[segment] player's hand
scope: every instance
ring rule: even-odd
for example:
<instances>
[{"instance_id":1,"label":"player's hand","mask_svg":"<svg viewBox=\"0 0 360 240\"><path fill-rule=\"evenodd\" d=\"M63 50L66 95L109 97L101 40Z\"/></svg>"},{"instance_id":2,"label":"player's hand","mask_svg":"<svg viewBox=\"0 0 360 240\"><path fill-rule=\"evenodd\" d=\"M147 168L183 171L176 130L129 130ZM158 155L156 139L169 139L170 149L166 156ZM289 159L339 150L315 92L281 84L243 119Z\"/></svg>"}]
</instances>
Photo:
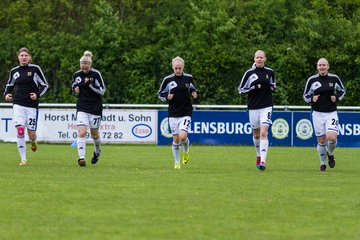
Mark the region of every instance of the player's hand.
<instances>
[{"instance_id":1,"label":"player's hand","mask_svg":"<svg viewBox=\"0 0 360 240\"><path fill-rule=\"evenodd\" d=\"M314 95L312 99L313 102L317 102L319 98L320 95Z\"/></svg>"},{"instance_id":2,"label":"player's hand","mask_svg":"<svg viewBox=\"0 0 360 240\"><path fill-rule=\"evenodd\" d=\"M256 89L260 89L261 88L261 84L257 84L256 87Z\"/></svg>"},{"instance_id":3,"label":"player's hand","mask_svg":"<svg viewBox=\"0 0 360 240\"><path fill-rule=\"evenodd\" d=\"M169 100L173 99L174 94L168 94L167 97L168 101Z\"/></svg>"},{"instance_id":4,"label":"player's hand","mask_svg":"<svg viewBox=\"0 0 360 240\"><path fill-rule=\"evenodd\" d=\"M36 93L30 93L30 99L35 100L33 101L37 100L37 96Z\"/></svg>"},{"instance_id":5,"label":"player's hand","mask_svg":"<svg viewBox=\"0 0 360 240\"><path fill-rule=\"evenodd\" d=\"M74 89L74 92L78 94L80 93L80 89L77 85Z\"/></svg>"},{"instance_id":6,"label":"player's hand","mask_svg":"<svg viewBox=\"0 0 360 240\"><path fill-rule=\"evenodd\" d=\"M330 96L332 102L336 102L337 99L336 96L332 95L333 96Z\"/></svg>"},{"instance_id":7,"label":"player's hand","mask_svg":"<svg viewBox=\"0 0 360 240\"><path fill-rule=\"evenodd\" d=\"M194 99L196 99L198 96L197 92L195 91L194 90L191 94Z\"/></svg>"},{"instance_id":8,"label":"player's hand","mask_svg":"<svg viewBox=\"0 0 360 240\"><path fill-rule=\"evenodd\" d=\"M5 100L8 101L12 101L13 99L12 94L8 93L10 94L6 94L5 96Z\"/></svg>"}]
</instances>

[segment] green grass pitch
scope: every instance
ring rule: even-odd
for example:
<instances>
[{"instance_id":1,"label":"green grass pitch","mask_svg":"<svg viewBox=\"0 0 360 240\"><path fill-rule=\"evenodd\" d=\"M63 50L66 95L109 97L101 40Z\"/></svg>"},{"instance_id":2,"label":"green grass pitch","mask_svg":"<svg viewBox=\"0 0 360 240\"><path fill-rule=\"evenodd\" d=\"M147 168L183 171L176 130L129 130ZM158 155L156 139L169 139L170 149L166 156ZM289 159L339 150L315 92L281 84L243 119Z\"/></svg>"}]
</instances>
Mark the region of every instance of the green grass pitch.
<instances>
[{"instance_id":1,"label":"green grass pitch","mask_svg":"<svg viewBox=\"0 0 360 240\"><path fill-rule=\"evenodd\" d=\"M184 239L360 239L360 231L358 224L360 220L360 166L359 162L360 148L336 148L336 167L325 172L319 172L319 162L315 148L270 147L266 172L259 172L255 166L254 148L242 146L191 146L191 161L180 170L174 170L171 150L171 146L137 145L103 145L101 158L96 166L89 164L93 149L92 145L87 145L87 167L81 169L77 164L77 150L68 145L40 144L37 152L33 153L27 145L29 166L20 167L18 154L15 143L0 143L0 233L1 239Z\"/></svg>"}]
</instances>

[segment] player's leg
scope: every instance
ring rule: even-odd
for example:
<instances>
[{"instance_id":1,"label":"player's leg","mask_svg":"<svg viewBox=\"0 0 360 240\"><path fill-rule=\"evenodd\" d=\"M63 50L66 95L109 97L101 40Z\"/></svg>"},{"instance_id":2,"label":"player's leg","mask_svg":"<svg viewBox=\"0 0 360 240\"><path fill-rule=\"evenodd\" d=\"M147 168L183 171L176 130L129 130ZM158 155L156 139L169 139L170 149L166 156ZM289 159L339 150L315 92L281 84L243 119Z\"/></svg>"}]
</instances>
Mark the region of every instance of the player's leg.
<instances>
[{"instance_id":1,"label":"player's leg","mask_svg":"<svg viewBox=\"0 0 360 240\"><path fill-rule=\"evenodd\" d=\"M317 139L317 149L318 155L320 159L320 171L325 171L326 169L326 135L322 135L324 136L318 136Z\"/></svg>"},{"instance_id":2,"label":"player's leg","mask_svg":"<svg viewBox=\"0 0 360 240\"><path fill-rule=\"evenodd\" d=\"M179 123L181 119L182 118L169 118L169 125L173 136L172 149L175 164L174 167L176 169L180 169L180 155L181 151L180 147L179 130Z\"/></svg>"},{"instance_id":3,"label":"player's leg","mask_svg":"<svg viewBox=\"0 0 360 240\"><path fill-rule=\"evenodd\" d=\"M13 116L15 124L17 135L17 146L18 150L21 160L20 165L23 166L27 165L26 152L25 132L26 118L24 107L14 104L13 109Z\"/></svg>"},{"instance_id":4,"label":"player's leg","mask_svg":"<svg viewBox=\"0 0 360 240\"><path fill-rule=\"evenodd\" d=\"M265 168L269 144L268 137L268 130L269 126L265 124L264 124L260 126L260 157L261 159L259 167L262 170L266 169Z\"/></svg>"},{"instance_id":5,"label":"player's leg","mask_svg":"<svg viewBox=\"0 0 360 240\"><path fill-rule=\"evenodd\" d=\"M34 153L37 149L38 147L37 140L36 142L37 136L36 131L33 131L28 129L27 134L28 132L28 136L31 142L31 149Z\"/></svg>"},{"instance_id":6,"label":"player's leg","mask_svg":"<svg viewBox=\"0 0 360 240\"><path fill-rule=\"evenodd\" d=\"M253 142L255 147L256 153L256 167L259 168L260 163L261 159L260 154L260 128L256 128L258 129L253 129Z\"/></svg>"},{"instance_id":7,"label":"player's leg","mask_svg":"<svg viewBox=\"0 0 360 240\"><path fill-rule=\"evenodd\" d=\"M173 153L175 165L174 166L175 169L180 169L180 152L181 154L180 141L178 135L173 135L172 151Z\"/></svg>"},{"instance_id":8,"label":"player's leg","mask_svg":"<svg viewBox=\"0 0 360 240\"><path fill-rule=\"evenodd\" d=\"M335 166L335 162L334 151L337 145L338 128L338 124L339 124L337 112L333 112L331 113L327 113L328 117L325 124L326 124L326 146L328 158L328 163L330 168L334 168Z\"/></svg>"},{"instance_id":9,"label":"player's leg","mask_svg":"<svg viewBox=\"0 0 360 240\"><path fill-rule=\"evenodd\" d=\"M23 126L19 125L21 126L16 126L17 134L17 144L18 150L21 160L20 165L22 166L27 165L26 152L25 132L25 126Z\"/></svg>"},{"instance_id":10,"label":"player's leg","mask_svg":"<svg viewBox=\"0 0 360 240\"><path fill-rule=\"evenodd\" d=\"M251 127L253 131L253 141L256 152L256 167L259 168L260 163L261 159L260 154L260 111L258 110L249 110L249 120Z\"/></svg>"},{"instance_id":11,"label":"player's leg","mask_svg":"<svg viewBox=\"0 0 360 240\"><path fill-rule=\"evenodd\" d=\"M81 167L86 166L85 156L86 148L86 137L87 129L89 125L89 117L87 113L81 112L77 112L77 128L78 132L77 143L78 157L79 155L78 163Z\"/></svg>"},{"instance_id":12,"label":"player's leg","mask_svg":"<svg viewBox=\"0 0 360 240\"><path fill-rule=\"evenodd\" d=\"M101 150L101 138L99 133L99 129L101 124L101 116L91 115L90 124L90 132L94 142L94 151L93 156L91 160L91 163L94 164L98 162L100 156Z\"/></svg>"},{"instance_id":13,"label":"player's leg","mask_svg":"<svg viewBox=\"0 0 360 240\"><path fill-rule=\"evenodd\" d=\"M31 149L34 153L37 150L38 146L37 141L36 143L37 136L36 132L37 128L38 116L38 109L34 108L24 108L27 121L26 122L26 126L29 139L31 143Z\"/></svg>"},{"instance_id":14,"label":"player's leg","mask_svg":"<svg viewBox=\"0 0 360 240\"><path fill-rule=\"evenodd\" d=\"M325 126L325 122L323 117L321 113L315 111L314 110L312 114L312 118L315 134L317 138L317 151L320 161L320 171L325 171L326 169L326 143Z\"/></svg>"},{"instance_id":15,"label":"player's leg","mask_svg":"<svg viewBox=\"0 0 360 240\"><path fill-rule=\"evenodd\" d=\"M91 163L94 164L98 162L100 156L101 150L101 140L99 132L99 131L98 127L97 129L92 129L90 130L92 138L93 138L94 144L94 151L93 156L91 160Z\"/></svg>"},{"instance_id":16,"label":"player's leg","mask_svg":"<svg viewBox=\"0 0 360 240\"><path fill-rule=\"evenodd\" d=\"M190 158L190 154L189 150L190 142L188 137L188 133L190 129L191 123L191 118L190 116L186 116L181 119L179 127L180 128L179 135L179 139L183 148L183 155L182 160L183 164L187 164L189 162Z\"/></svg>"},{"instance_id":17,"label":"player's leg","mask_svg":"<svg viewBox=\"0 0 360 240\"><path fill-rule=\"evenodd\" d=\"M327 132L326 135L326 139L327 139L326 143L326 147L328 156L328 163L330 168L334 168L335 166L335 160L334 151L337 145L337 132Z\"/></svg>"},{"instance_id":18,"label":"player's leg","mask_svg":"<svg viewBox=\"0 0 360 240\"><path fill-rule=\"evenodd\" d=\"M268 135L268 131L269 125L273 124L272 123L271 119L272 111L272 107L267 107L269 108L261 109L260 114L260 157L261 159L259 167L260 170L265 170L265 167L267 156L269 146Z\"/></svg>"}]
</instances>

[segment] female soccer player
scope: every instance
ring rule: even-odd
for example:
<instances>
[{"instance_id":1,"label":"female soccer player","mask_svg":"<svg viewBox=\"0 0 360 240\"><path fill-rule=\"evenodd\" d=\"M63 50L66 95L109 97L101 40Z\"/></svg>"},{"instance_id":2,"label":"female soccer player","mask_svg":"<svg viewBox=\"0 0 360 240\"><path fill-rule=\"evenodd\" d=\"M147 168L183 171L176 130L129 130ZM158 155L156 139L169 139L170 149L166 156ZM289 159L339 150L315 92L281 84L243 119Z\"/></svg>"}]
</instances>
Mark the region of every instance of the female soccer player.
<instances>
[{"instance_id":1,"label":"female soccer player","mask_svg":"<svg viewBox=\"0 0 360 240\"><path fill-rule=\"evenodd\" d=\"M311 105L312 111L312 119L316 137L317 137L317 149L320 160L320 171L326 171L326 153L328 156L328 163L330 168L335 168L335 161L334 152L337 143L338 127L339 122L337 112L337 106L336 102L342 100L346 92L341 80L337 75L328 72L330 66L326 58L320 58L317 63L317 67L318 73L308 78L303 95L305 101Z\"/></svg>"},{"instance_id":2,"label":"female soccer player","mask_svg":"<svg viewBox=\"0 0 360 240\"><path fill-rule=\"evenodd\" d=\"M36 131L37 127L38 113L39 98L44 95L48 88L48 84L40 67L31 63L31 56L29 50L23 46L18 52L18 58L20 65L11 69L6 87L4 92L5 100L8 101L13 101L13 113L15 126L17 130L17 145L21 160L20 166L25 166L28 164L26 156L25 128L27 129L27 133L31 143L31 148L34 153L37 149L37 144L36 140L37 136ZM10 92L15 88L14 95Z\"/></svg>"},{"instance_id":3,"label":"female soccer player","mask_svg":"<svg viewBox=\"0 0 360 240\"><path fill-rule=\"evenodd\" d=\"M89 51L85 51L83 56L80 59L80 70L75 73L73 77L72 88L74 92L78 95L77 108L77 127L78 131L77 146L79 158L78 161L79 166L83 167L86 166L85 154L86 144L86 137L87 129L90 128L90 132L94 142L94 151L91 163L94 164L99 160L101 149L101 139L99 133L99 129L101 122L102 112L103 108L102 103L102 96L104 95L106 88L100 72L91 67L92 61L92 53Z\"/></svg>"},{"instance_id":4,"label":"female soccer player","mask_svg":"<svg viewBox=\"0 0 360 240\"><path fill-rule=\"evenodd\" d=\"M254 57L254 63L252 67L245 72L238 88L239 94L248 94L248 106L250 123L253 130L253 140L255 147L257 156L256 165L258 169L264 171L266 167L266 159L269 145L268 136L268 127L272 124L271 117L273 106L273 100L272 91L274 91L276 87L276 81L274 72L271 68L265 67L266 57L265 52L261 50L256 50Z\"/></svg>"},{"instance_id":5,"label":"female soccer player","mask_svg":"<svg viewBox=\"0 0 360 240\"><path fill-rule=\"evenodd\" d=\"M172 60L172 66L174 73L164 78L159 90L158 93L159 98L163 101L168 100L169 104L168 111L168 116L169 124L173 137L172 149L175 163L174 168L179 169L181 168L180 161L180 141L183 148L184 151L182 159L183 164L187 164L190 159L188 132L190 129L191 120L193 109L190 97L197 98L197 92L193 82L193 75L183 72L185 64L184 60L178 56Z\"/></svg>"}]
</instances>

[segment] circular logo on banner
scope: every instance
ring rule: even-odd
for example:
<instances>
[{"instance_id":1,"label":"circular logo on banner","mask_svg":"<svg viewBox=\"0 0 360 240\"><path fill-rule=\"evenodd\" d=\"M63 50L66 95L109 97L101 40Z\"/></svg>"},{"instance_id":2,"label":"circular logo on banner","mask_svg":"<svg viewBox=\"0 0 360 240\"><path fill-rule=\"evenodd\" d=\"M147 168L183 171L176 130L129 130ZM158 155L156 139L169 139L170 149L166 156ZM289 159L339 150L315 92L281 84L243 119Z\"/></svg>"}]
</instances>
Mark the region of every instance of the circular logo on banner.
<instances>
[{"instance_id":1,"label":"circular logo on banner","mask_svg":"<svg viewBox=\"0 0 360 240\"><path fill-rule=\"evenodd\" d=\"M298 137L303 140L306 140L312 137L313 131L312 125L310 121L311 120L306 119L302 119L298 121L296 125L296 131L297 137Z\"/></svg>"},{"instance_id":2,"label":"circular logo on banner","mask_svg":"<svg viewBox=\"0 0 360 240\"><path fill-rule=\"evenodd\" d=\"M145 124L136 124L132 129L132 131L133 135L139 138L145 138L151 135L152 131L151 127L149 125Z\"/></svg>"},{"instance_id":3,"label":"circular logo on banner","mask_svg":"<svg viewBox=\"0 0 360 240\"><path fill-rule=\"evenodd\" d=\"M289 126L288 122L284 119L283 118L279 118L275 120L272 125L272 133L273 137L277 138L278 139L283 139L287 137L288 137L289 130Z\"/></svg>"},{"instance_id":4,"label":"circular logo on banner","mask_svg":"<svg viewBox=\"0 0 360 240\"><path fill-rule=\"evenodd\" d=\"M172 134L170 130L168 118L167 117L163 119L160 124L160 130L162 135L167 138L172 138Z\"/></svg>"}]
</instances>

